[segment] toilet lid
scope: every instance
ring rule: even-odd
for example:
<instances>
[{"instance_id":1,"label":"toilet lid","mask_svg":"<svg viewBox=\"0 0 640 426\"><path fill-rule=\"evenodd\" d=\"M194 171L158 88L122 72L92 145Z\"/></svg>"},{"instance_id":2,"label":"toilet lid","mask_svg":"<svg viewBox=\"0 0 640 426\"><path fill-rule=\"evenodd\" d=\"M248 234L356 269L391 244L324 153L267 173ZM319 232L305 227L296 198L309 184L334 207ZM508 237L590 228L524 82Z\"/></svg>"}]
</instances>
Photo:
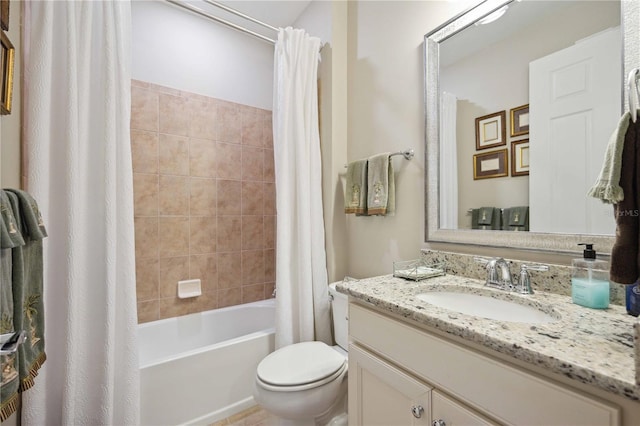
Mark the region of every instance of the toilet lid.
<instances>
[{"instance_id":1,"label":"toilet lid","mask_svg":"<svg viewBox=\"0 0 640 426\"><path fill-rule=\"evenodd\" d=\"M324 343L315 341L313 342L304 342L286 346L270 354L261 361L257 369L258 378L266 383L277 386L297 386L314 382L321 380L335 373L342 368L346 361L345 357Z\"/></svg>"}]
</instances>

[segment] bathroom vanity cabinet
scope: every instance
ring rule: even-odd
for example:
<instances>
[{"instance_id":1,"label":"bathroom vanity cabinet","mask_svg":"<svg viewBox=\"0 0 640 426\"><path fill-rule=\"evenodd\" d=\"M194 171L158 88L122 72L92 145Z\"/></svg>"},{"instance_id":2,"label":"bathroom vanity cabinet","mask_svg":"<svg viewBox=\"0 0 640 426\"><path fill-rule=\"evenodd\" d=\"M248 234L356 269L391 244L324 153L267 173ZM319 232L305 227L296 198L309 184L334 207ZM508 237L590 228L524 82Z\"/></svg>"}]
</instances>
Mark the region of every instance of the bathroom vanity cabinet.
<instances>
[{"instance_id":1,"label":"bathroom vanity cabinet","mask_svg":"<svg viewBox=\"0 0 640 426\"><path fill-rule=\"evenodd\" d=\"M507 424L520 425L608 425L631 424L640 418L640 413L633 413L640 405L631 401L625 408L609 400L572 387L498 358L489 353L448 338L443 334L365 304L354 301L349 304L349 425L471 425Z\"/></svg>"},{"instance_id":2,"label":"bathroom vanity cabinet","mask_svg":"<svg viewBox=\"0 0 640 426\"><path fill-rule=\"evenodd\" d=\"M432 387L372 353L351 344L349 350L350 364L349 389L354 389L348 400L354 404L349 407L349 424L360 425L431 425L433 420L435 426L456 425L489 425L494 424Z\"/></svg>"}]
</instances>

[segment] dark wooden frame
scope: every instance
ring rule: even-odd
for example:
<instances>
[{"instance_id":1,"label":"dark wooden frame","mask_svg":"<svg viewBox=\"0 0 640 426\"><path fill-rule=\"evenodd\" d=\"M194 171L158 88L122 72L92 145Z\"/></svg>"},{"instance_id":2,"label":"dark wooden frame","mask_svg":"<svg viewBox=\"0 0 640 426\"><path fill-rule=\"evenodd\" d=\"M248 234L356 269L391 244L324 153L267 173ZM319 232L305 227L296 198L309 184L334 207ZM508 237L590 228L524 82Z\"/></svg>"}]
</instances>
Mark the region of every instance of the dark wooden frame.
<instances>
[{"instance_id":1,"label":"dark wooden frame","mask_svg":"<svg viewBox=\"0 0 640 426\"><path fill-rule=\"evenodd\" d=\"M479 117L475 119L476 141L476 150L482 150L499 146L506 145L506 110ZM487 125L495 123L497 133L496 138L486 140L484 137L485 130ZM496 141L492 143L493 139Z\"/></svg>"},{"instance_id":2,"label":"dark wooden frame","mask_svg":"<svg viewBox=\"0 0 640 426\"><path fill-rule=\"evenodd\" d=\"M0 0L0 28L5 31L9 31L9 18L10 0Z\"/></svg>"},{"instance_id":3,"label":"dark wooden frame","mask_svg":"<svg viewBox=\"0 0 640 426\"><path fill-rule=\"evenodd\" d=\"M13 85L13 74L15 49L4 32L0 30L0 43L1 47L0 52L1 77L0 84L0 114L5 115L10 114L11 110Z\"/></svg>"},{"instance_id":4,"label":"dark wooden frame","mask_svg":"<svg viewBox=\"0 0 640 426\"><path fill-rule=\"evenodd\" d=\"M529 132L529 124L521 125L520 120L521 115L529 113L529 103L512 109L510 111L510 126L511 130L510 134L512 138L513 137L528 134Z\"/></svg>"},{"instance_id":5,"label":"dark wooden frame","mask_svg":"<svg viewBox=\"0 0 640 426\"><path fill-rule=\"evenodd\" d=\"M511 144L511 176L524 176L529 175L529 166L527 165L525 170L518 171L516 170L520 162L517 156L517 152L520 151L517 146L527 144L526 148L529 149L529 139L522 139L524 140L512 141Z\"/></svg>"},{"instance_id":6,"label":"dark wooden frame","mask_svg":"<svg viewBox=\"0 0 640 426\"><path fill-rule=\"evenodd\" d=\"M473 155L473 174L474 180L503 177L508 176L508 157L507 152L507 148L499 150L477 154ZM498 168L486 171L481 171L481 165L482 161L490 160L493 159L498 159Z\"/></svg>"}]
</instances>

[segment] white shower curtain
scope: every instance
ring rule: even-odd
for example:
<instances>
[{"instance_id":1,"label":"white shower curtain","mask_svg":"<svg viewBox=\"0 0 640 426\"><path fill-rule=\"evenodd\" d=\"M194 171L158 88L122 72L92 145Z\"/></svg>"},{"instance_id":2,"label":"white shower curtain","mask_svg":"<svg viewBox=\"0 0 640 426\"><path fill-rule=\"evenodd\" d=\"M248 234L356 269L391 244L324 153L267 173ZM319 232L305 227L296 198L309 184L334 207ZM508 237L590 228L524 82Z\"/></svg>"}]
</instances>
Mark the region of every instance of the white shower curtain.
<instances>
[{"instance_id":1,"label":"white shower curtain","mask_svg":"<svg viewBox=\"0 0 640 426\"><path fill-rule=\"evenodd\" d=\"M32 389L24 393L22 422L26 425L134 425L139 423L139 385L137 352L132 171L129 130L130 110L130 49L131 17L129 1L34 1L25 3L24 118L28 165L28 189L40 203L49 236L44 245L45 334L47 359Z\"/></svg>"},{"instance_id":2,"label":"white shower curtain","mask_svg":"<svg viewBox=\"0 0 640 426\"><path fill-rule=\"evenodd\" d=\"M457 117L457 100L456 96L450 93L445 92L441 93L440 112L440 175L439 180L440 206L440 228L449 229L458 229L458 182L457 149L456 123Z\"/></svg>"},{"instance_id":3,"label":"white shower curtain","mask_svg":"<svg viewBox=\"0 0 640 426\"><path fill-rule=\"evenodd\" d=\"M273 115L277 210L276 295L276 348L299 342L315 340L331 343L330 320L323 217L321 167L318 114L317 77L320 43L320 39L311 37L302 30L289 28L280 30L275 48L274 95Z\"/></svg>"}]
</instances>

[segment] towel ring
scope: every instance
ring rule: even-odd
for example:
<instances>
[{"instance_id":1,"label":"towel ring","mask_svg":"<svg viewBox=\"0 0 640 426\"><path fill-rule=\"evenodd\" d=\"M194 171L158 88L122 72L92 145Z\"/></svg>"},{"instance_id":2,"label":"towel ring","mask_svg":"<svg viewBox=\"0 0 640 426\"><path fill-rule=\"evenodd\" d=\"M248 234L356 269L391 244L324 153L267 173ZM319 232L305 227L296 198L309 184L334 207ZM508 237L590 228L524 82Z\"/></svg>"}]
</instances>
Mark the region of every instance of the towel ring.
<instances>
[{"instance_id":1,"label":"towel ring","mask_svg":"<svg viewBox=\"0 0 640 426\"><path fill-rule=\"evenodd\" d=\"M640 68L635 68L630 71L628 76L627 83L628 95L629 109L631 116L632 121L635 123L637 120L637 112L640 107L640 103L639 96L640 90L638 86L638 80L640 77Z\"/></svg>"}]
</instances>

